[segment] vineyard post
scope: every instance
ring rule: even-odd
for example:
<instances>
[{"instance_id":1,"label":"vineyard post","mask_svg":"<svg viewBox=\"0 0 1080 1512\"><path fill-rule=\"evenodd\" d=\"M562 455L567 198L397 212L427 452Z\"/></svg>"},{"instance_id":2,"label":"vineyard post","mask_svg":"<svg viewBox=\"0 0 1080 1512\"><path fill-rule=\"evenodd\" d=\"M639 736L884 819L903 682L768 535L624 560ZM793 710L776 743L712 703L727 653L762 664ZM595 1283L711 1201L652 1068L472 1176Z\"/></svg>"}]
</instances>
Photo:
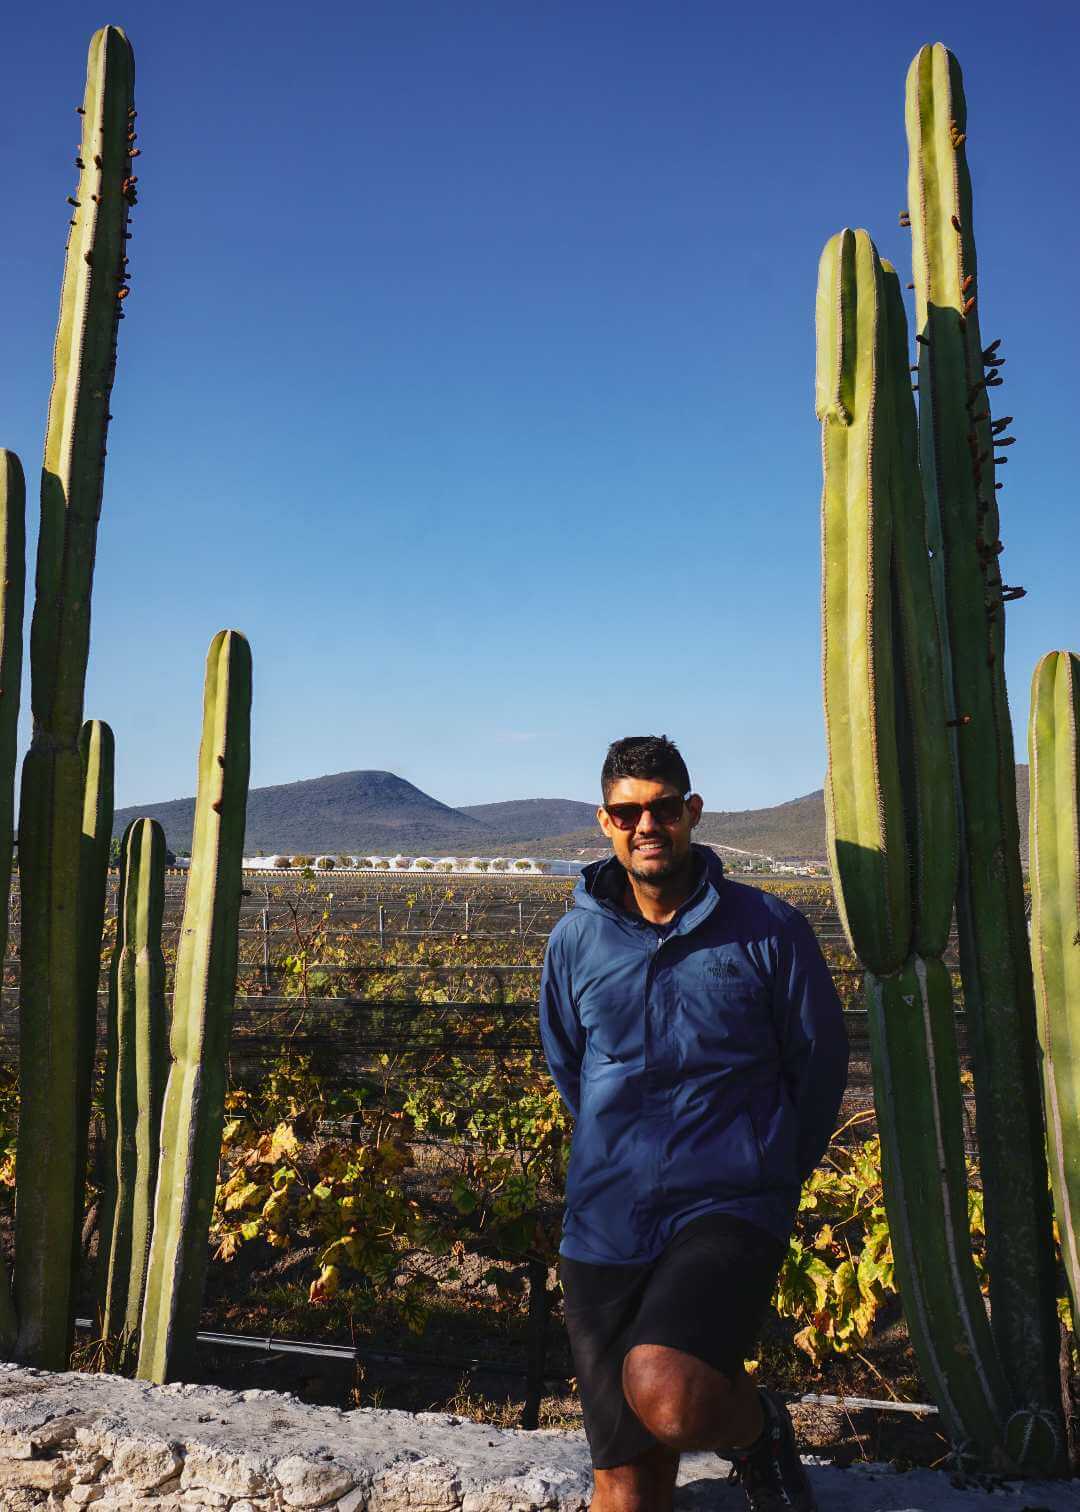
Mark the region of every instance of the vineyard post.
<instances>
[{"instance_id":1,"label":"vineyard post","mask_svg":"<svg viewBox=\"0 0 1080 1512\"><path fill-rule=\"evenodd\" d=\"M468 898L466 898L464 906L465 917L464 920L464 933L467 937L469 933L470 917L470 907Z\"/></svg>"},{"instance_id":2,"label":"vineyard post","mask_svg":"<svg viewBox=\"0 0 1080 1512\"><path fill-rule=\"evenodd\" d=\"M523 940L524 936L523 902L519 900L518 905L518 913L519 937Z\"/></svg>"},{"instance_id":3,"label":"vineyard post","mask_svg":"<svg viewBox=\"0 0 1080 1512\"><path fill-rule=\"evenodd\" d=\"M381 901L378 904L378 934L381 950L384 946L385 942L385 926L384 907Z\"/></svg>"},{"instance_id":4,"label":"vineyard post","mask_svg":"<svg viewBox=\"0 0 1080 1512\"><path fill-rule=\"evenodd\" d=\"M520 1426L526 1429L536 1429L539 1425L539 1412L545 1380L547 1329L551 1297L547 1287L547 1266L541 1259L529 1258L527 1265L529 1285L529 1303L527 1329L527 1350L526 1391Z\"/></svg>"},{"instance_id":5,"label":"vineyard post","mask_svg":"<svg viewBox=\"0 0 1080 1512\"><path fill-rule=\"evenodd\" d=\"M264 989L269 993L270 979L269 913L269 892L267 886L264 890L265 902L261 914L263 977Z\"/></svg>"}]
</instances>

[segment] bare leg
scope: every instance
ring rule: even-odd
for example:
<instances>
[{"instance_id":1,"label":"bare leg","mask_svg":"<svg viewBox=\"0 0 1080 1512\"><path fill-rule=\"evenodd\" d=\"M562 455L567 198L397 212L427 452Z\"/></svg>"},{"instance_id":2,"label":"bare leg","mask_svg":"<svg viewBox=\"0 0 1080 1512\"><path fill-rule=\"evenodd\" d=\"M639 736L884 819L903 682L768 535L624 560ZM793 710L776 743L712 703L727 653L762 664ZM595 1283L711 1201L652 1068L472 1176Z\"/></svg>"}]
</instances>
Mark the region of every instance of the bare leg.
<instances>
[{"instance_id":1,"label":"bare leg","mask_svg":"<svg viewBox=\"0 0 1080 1512\"><path fill-rule=\"evenodd\" d=\"M644 1344L634 1346L624 1358L622 1378L624 1393L634 1413L661 1444L676 1450L723 1449L751 1444L763 1430L763 1413L757 1389L740 1365L737 1374L726 1375L686 1352L665 1346Z\"/></svg>"},{"instance_id":2,"label":"bare leg","mask_svg":"<svg viewBox=\"0 0 1080 1512\"><path fill-rule=\"evenodd\" d=\"M591 1502L591 1512L671 1512L676 1477L680 1458L679 1453L663 1445L657 1445L627 1464L609 1469L594 1469L594 1492Z\"/></svg>"}]
</instances>

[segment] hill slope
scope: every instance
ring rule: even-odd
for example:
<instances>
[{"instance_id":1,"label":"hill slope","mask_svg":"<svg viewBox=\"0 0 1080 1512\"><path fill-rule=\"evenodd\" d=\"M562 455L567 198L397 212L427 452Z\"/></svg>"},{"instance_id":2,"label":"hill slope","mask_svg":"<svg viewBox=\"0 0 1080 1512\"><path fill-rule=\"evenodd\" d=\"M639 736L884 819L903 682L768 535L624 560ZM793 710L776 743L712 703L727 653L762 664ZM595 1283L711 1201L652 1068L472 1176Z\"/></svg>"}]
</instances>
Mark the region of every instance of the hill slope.
<instances>
[{"instance_id":1,"label":"hill slope","mask_svg":"<svg viewBox=\"0 0 1080 1512\"><path fill-rule=\"evenodd\" d=\"M355 771L250 791L245 848L247 852L433 852L467 854L529 854L582 859L607 853L607 845L597 828L593 804L564 799L529 799L452 809L391 772ZM742 811L705 811L695 837L701 841L770 856L777 860L826 860L823 794L820 790L775 806ZM128 807L116 813L114 831L118 836L132 818L148 814L160 820L172 849L185 851L190 844L194 812L194 798ZM1022 857L1027 864L1028 768L1019 764L1016 770Z\"/></svg>"},{"instance_id":2,"label":"hill slope","mask_svg":"<svg viewBox=\"0 0 1080 1512\"><path fill-rule=\"evenodd\" d=\"M430 848L474 850L489 834L480 822L442 803L392 773L380 771L353 771L292 783L252 789L249 795L245 849L249 853L259 850L320 852L361 850L392 851ZM116 812L114 834L120 834L131 818L147 815L160 820L172 849L186 850L190 845L194 815L194 797L132 807Z\"/></svg>"},{"instance_id":3,"label":"hill slope","mask_svg":"<svg viewBox=\"0 0 1080 1512\"><path fill-rule=\"evenodd\" d=\"M742 811L705 811L694 836L698 841L771 856L775 860L826 862L827 858L823 790L819 789L802 797L772 807ZM605 854L607 846L594 823L560 835L545 838L544 854L552 858L587 859ZM1028 766L1018 764L1016 770L1017 798L1021 856L1024 867L1028 865L1028 807L1029 799Z\"/></svg>"},{"instance_id":4,"label":"hill slope","mask_svg":"<svg viewBox=\"0 0 1080 1512\"><path fill-rule=\"evenodd\" d=\"M483 824L506 840L526 841L560 834L595 824L596 805L573 800L559 799L526 799L463 807L459 811Z\"/></svg>"}]
</instances>

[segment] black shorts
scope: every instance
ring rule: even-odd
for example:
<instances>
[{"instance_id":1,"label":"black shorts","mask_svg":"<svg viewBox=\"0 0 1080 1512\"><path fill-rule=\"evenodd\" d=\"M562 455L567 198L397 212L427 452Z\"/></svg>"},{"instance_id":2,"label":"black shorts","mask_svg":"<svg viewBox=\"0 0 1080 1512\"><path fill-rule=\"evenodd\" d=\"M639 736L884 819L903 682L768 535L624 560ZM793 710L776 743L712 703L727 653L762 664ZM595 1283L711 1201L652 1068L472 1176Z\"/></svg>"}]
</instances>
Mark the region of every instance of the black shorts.
<instances>
[{"instance_id":1,"label":"black shorts","mask_svg":"<svg viewBox=\"0 0 1080 1512\"><path fill-rule=\"evenodd\" d=\"M736 1375L751 1355L788 1245L756 1225L726 1214L707 1214L683 1226L656 1260L638 1265L597 1265L560 1257L560 1273L564 1294L564 1311L593 1466L602 1470L628 1463L658 1442L631 1410L621 1387L624 1355L636 1344L656 1344L678 1349L699 1358L726 1375Z\"/></svg>"}]
</instances>

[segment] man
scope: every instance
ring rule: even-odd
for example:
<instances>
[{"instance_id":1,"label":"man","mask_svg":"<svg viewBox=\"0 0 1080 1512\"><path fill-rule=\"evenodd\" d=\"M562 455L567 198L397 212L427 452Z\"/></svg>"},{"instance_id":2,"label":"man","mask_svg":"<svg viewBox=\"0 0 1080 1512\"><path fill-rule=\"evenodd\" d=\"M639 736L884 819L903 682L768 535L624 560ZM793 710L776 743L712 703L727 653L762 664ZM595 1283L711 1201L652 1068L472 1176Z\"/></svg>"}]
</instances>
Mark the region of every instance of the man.
<instances>
[{"instance_id":1,"label":"man","mask_svg":"<svg viewBox=\"0 0 1080 1512\"><path fill-rule=\"evenodd\" d=\"M611 745L604 763L598 821L615 854L584 869L571 910L551 933L541 984L540 1026L550 1072L575 1120L560 1251L565 1310L594 1470L593 1512L669 1512L681 1450L714 1448L733 1461L753 1512L812 1512L814 1503L786 1409L773 1394L757 1390L743 1368L774 1290L804 1181L821 1157L835 1125L847 1072L847 1040L839 1000L810 926L799 912L769 893L728 880L714 852L690 843L704 805L674 744L663 737L628 737Z\"/></svg>"}]
</instances>

